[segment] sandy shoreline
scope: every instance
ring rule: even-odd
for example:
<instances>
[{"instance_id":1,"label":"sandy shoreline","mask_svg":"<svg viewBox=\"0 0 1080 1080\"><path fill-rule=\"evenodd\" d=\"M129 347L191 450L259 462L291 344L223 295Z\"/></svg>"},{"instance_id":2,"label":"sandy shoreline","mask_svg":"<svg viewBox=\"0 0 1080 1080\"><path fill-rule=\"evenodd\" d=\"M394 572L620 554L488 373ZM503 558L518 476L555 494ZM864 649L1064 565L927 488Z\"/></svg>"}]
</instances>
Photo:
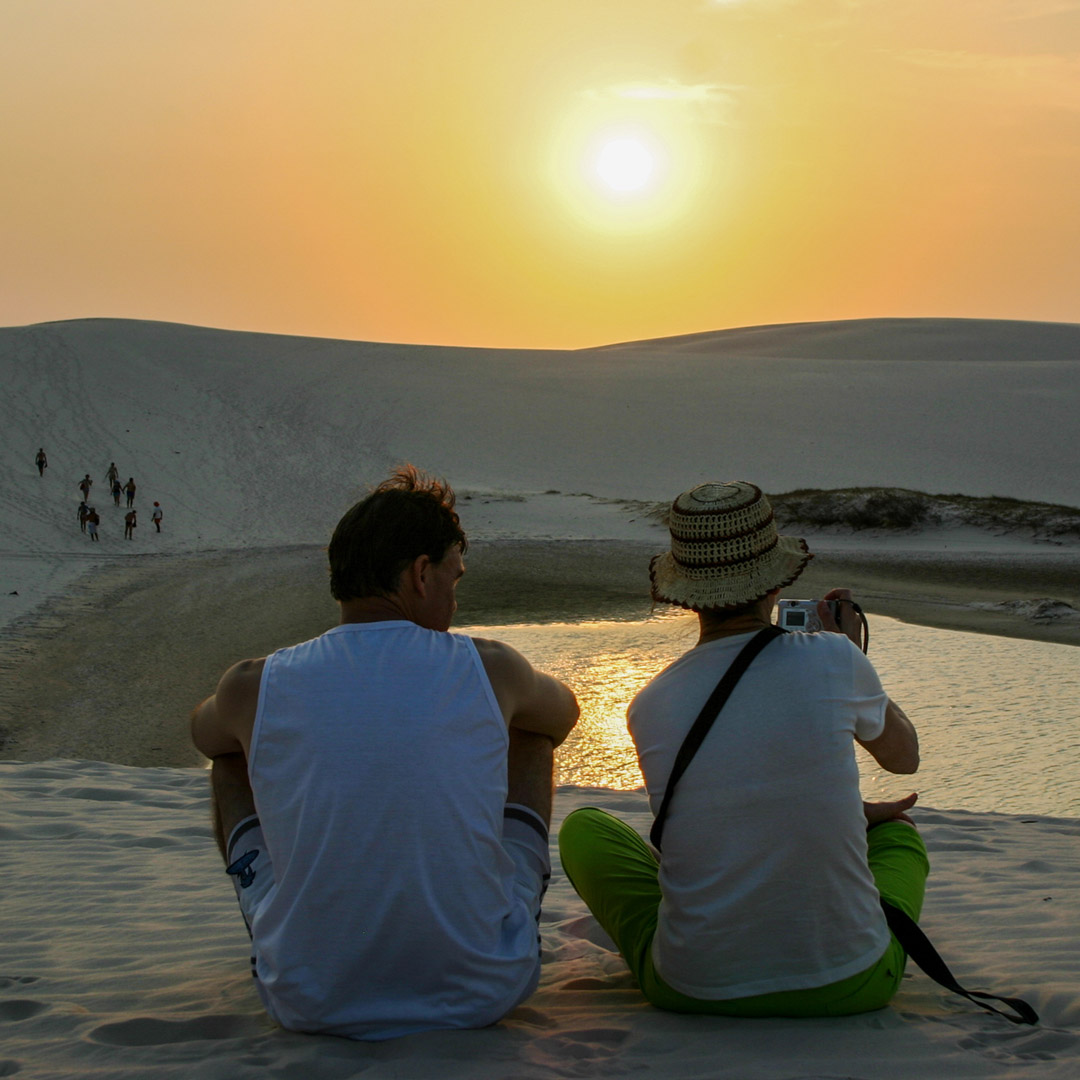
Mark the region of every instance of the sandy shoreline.
<instances>
[{"instance_id":1,"label":"sandy shoreline","mask_svg":"<svg viewBox=\"0 0 1080 1080\"><path fill-rule=\"evenodd\" d=\"M0 639L0 756L23 761L62 758L102 760L137 766L193 766L201 761L188 741L187 718L193 704L212 691L217 678L231 663L313 636L336 621L336 608L328 593L324 549L316 544L283 548L122 560L87 575L65 597L52 601L10 627ZM818 542L819 553L799 582L800 595L820 595L833 585L850 585L870 612L930 626L1080 645L1080 625L1071 621L1041 623L1017 614L971 606L1053 596L1080 607L1080 552L1057 549L1031 553L1001 552L831 551ZM641 619L649 614L647 564L656 542L615 540L499 540L473 543L459 597L458 626L593 619Z\"/></svg>"}]
</instances>

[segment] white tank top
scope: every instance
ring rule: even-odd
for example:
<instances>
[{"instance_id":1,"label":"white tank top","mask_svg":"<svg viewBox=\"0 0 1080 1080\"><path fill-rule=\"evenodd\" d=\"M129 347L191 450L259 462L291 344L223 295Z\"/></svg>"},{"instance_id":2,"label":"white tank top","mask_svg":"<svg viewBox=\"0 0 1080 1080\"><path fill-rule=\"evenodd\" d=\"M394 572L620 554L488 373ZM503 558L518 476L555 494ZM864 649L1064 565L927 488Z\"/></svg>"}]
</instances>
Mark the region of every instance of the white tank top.
<instances>
[{"instance_id":1,"label":"white tank top","mask_svg":"<svg viewBox=\"0 0 1080 1080\"><path fill-rule=\"evenodd\" d=\"M265 662L249 759L250 782L276 881L251 925L260 991L272 1016L286 1028L364 1038L387 1038L433 1028L484 1026L495 1021L532 989L538 964L536 919L513 891L513 864L501 845L508 739L506 725L474 644L468 637L427 630L405 621L339 625L311 641L278 651Z\"/></svg>"}]
</instances>

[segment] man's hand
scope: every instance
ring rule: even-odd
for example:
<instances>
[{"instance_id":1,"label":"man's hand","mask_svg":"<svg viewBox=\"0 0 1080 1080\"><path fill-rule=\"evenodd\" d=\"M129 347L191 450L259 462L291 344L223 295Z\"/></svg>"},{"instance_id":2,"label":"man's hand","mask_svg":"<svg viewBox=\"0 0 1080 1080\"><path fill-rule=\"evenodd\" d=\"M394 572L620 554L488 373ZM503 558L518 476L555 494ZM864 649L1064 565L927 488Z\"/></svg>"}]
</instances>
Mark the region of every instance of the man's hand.
<instances>
[{"instance_id":1,"label":"man's hand","mask_svg":"<svg viewBox=\"0 0 1080 1080\"><path fill-rule=\"evenodd\" d=\"M893 801L881 801L873 802L863 801L863 811L869 828L881 823L894 820L903 821L913 825L913 821L906 812L913 807L918 798L917 793L913 793L903 798Z\"/></svg>"},{"instance_id":2,"label":"man's hand","mask_svg":"<svg viewBox=\"0 0 1080 1080\"><path fill-rule=\"evenodd\" d=\"M821 621L823 630L830 632L843 633L858 646L862 648L861 639L862 625L853 605L853 595L850 589L833 589L828 592L818 605L818 614ZM839 604L839 624L833 616L829 601L845 601Z\"/></svg>"}]
</instances>

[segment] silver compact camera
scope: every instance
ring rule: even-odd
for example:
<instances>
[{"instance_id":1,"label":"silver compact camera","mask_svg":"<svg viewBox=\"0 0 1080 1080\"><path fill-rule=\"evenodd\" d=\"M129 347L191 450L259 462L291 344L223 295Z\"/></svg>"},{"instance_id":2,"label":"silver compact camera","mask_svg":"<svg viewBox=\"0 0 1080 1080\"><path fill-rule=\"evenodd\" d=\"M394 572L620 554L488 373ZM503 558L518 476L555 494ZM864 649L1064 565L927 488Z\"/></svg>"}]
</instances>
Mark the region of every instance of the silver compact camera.
<instances>
[{"instance_id":1,"label":"silver compact camera","mask_svg":"<svg viewBox=\"0 0 1080 1080\"><path fill-rule=\"evenodd\" d=\"M786 630L809 632L818 632L823 629L818 610L818 600L780 599L777 604L777 625ZM839 603L835 601L828 601L829 607L834 619L838 622Z\"/></svg>"}]
</instances>

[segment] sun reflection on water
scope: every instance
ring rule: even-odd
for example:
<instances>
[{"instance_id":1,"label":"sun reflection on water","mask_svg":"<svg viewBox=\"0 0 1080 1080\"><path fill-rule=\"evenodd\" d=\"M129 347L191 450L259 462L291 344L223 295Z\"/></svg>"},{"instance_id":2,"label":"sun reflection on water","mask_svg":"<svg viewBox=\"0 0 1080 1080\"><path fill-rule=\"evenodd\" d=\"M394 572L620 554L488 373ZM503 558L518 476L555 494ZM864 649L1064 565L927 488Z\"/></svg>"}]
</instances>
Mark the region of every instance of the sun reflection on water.
<instances>
[{"instance_id":1,"label":"sun reflection on water","mask_svg":"<svg viewBox=\"0 0 1080 1080\"><path fill-rule=\"evenodd\" d=\"M1069 646L932 629L879 617L871 619L872 657L887 690L912 718L919 730L923 765L915 778L885 774L863 750L856 749L866 798L891 798L916 789L926 806L1080 817L1080 693L1080 652ZM634 750L626 730L626 710L637 689L695 643L698 625L693 615L663 611L643 620L466 627L464 633L503 640L517 648L539 668L567 682L578 694L582 718L557 755L559 783L629 790L643 785Z\"/></svg>"},{"instance_id":2,"label":"sun reflection on water","mask_svg":"<svg viewBox=\"0 0 1080 1080\"><path fill-rule=\"evenodd\" d=\"M674 617L665 613L644 620L515 625L466 628L470 635L500 639L521 651L536 667L561 679L574 689L582 709L579 723L558 752L558 783L631 790L643 784L634 749L626 730L626 710L637 689L693 644L696 637L696 620L683 614Z\"/></svg>"}]
</instances>

